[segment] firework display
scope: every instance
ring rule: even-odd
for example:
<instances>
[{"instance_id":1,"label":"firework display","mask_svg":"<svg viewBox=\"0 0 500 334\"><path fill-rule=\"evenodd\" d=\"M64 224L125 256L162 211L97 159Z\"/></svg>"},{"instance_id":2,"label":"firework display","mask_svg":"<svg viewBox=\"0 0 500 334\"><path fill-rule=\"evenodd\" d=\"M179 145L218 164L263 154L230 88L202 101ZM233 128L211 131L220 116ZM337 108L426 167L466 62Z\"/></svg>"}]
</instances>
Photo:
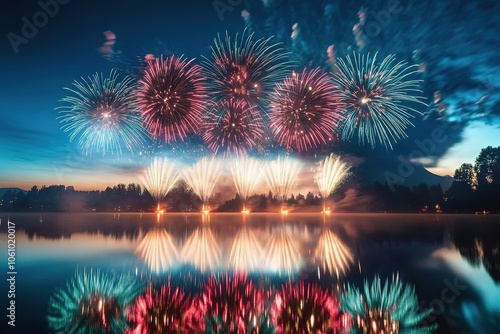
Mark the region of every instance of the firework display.
<instances>
[{"instance_id":1,"label":"firework display","mask_svg":"<svg viewBox=\"0 0 500 334\"><path fill-rule=\"evenodd\" d=\"M188 133L197 131L199 126L201 117L205 111L206 95L201 72L201 67L181 57L172 57L165 60L161 57L150 61L143 77L139 82L137 97L144 121L145 127L153 139L163 139L167 143L185 139Z\"/></svg>"},{"instance_id":2,"label":"firework display","mask_svg":"<svg viewBox=\"0 0 500 334\"><path fill-rule=\"evenodd\" d=\"M275 89L270 98L272 111L270 117L272 131L279 144L286 148L301 151L307 150L332 141L338 120L341 119L339 97L334 94L334 86L329 75L322 73L320 69L308 70L304 69L301 73L294 73L282 82L277 84Z\"/></svg>"},{"instance_id":3,"label":"firework display","mask_svg":"<svg viewBox=\"0 0 500 334\"><path fill-rule=\"evenodd\" d=\"M145 293L137 298L128 311L128 319L132 328L126 334L143 334L166 333L178 334L187 333L202 333L204 330L204 323L202 315L197 307L189 296L185 294L183 290L178 287L174 288L169 283L161 286L160 290L155 290L150 286Z\"/></svg>"},{"instance_id":4,"label":"firework display","mask_svg":"<svg viewBox=\"0 0 500 334\"><path fill-rule=\"evenodd\" d=\"M204 157L193 165L183 170L184 179L190 189L192 189L195 194L199 196L203 203L204 207L207 205L214 189L218 182L221 176L220 169L220 161L213 157L211 158Z\"/></svg>"},{"instance_id":5,"label":"firework display","mask_svg":"<svg viewBox=\"0 0 500 334\"><path fill-rule=\"evenodd\" d=\"M280 157L275 160L267 163L264 169L264 175L267 184L274 196L277 196L281 201L285 201L291 193L296 187L301 164L298 161L288 157Z\"/></svg>"},{"instance_id":6,"label":"firework display","mask_svg":"<svg viewBox=\"0 0 500 334\"><path fill-rule=\"evenodd\" d=\"M153 198L157 201L159 210L160 203L176 183L180 175L175 165L171 163L166 159L155 158L152 163L139 178L143 185Z\"/></svg>"},{"instance_id":7,"label":"firework display","mask_svg":"<svg viewBox=\"0 0 500 334\"><path fill-rule=\"evenodd\" d=\"M200 299L200 308L205 315L207 331L211 333L258 333L261 326L258 322L262 319L261 314L264 310L264 292L257 288L254 284L245 274L223 275L210 277Z\"/></svg>"},{"instance_id":8,"label":"firework display","mask_svg":"<svg viewBox=\"0 0 500 334\"><path fill-rule=\"evenodd\" d=\"M263 134L262 128L263 126L259 112L254 106L248 105L246 101L241 99L229 99L214 104L204 116L201 131L204 140L209 148L216 153L221 151L227 154L232 153L238 155L246 155L247 151L255 147L257 142Z\"/></svg>"},{"instance_id":9,"label":"firework display","mask_svg":"<svg viewBox=\"0 0 500 334\"><path fill-rule=\"evenodd\" d=\"M423 104L419 88L421 80L411 78L417 75L417 66L410 66L405 62L396 62L395 55L389 55L378 64L376 53L372 58L370 55L354 54L345 59L337 59L338 69L333 76L333 80L336 86L335 94L339 95L345 106L344 118L341 127L342 138L346 140L350 139L357 133L359 144L369 143L374 148L378 143L392 150L392 145L400 139L406 137L405 131L408 126L412 126L410 119L420 112L407 104Z\"/></svg>"},{"instance_id":10,"label":"firework display","mask_svg":"<svg viewBox=\"0 0 500 334\"><path fill-rule=\"evenodd\" d=\"M127 275L114 275L104 274L98 271L78 272L76 277L69 281L65 289L59 289L50 297L47 317L50 330L54 333L122 333L127 327L125 308L143 291L135 278Z\"/></svg>"},{"instance_id":11,"label":"firework display","mask_svg":"<svg viewBox=\"0 0 500 334\"><path fill-rule=\"evenodd\" d=\"M397 274L390 282L388 278L382 286L380 277L376 276L371 283L365 280L363 288L361 290L354 286L348 285L344 293L341 297L341 310L352 316L354 322L352 330L357 333L433 333L436 328L436 325L430 325L420 326L420 324L433 310L421 312L417 297L413 286L404 284L400 280Z\"/></svg>"},{"instance_id":12,"label":"firework display","mask_svg":"<svg viewBox=\"0 0 500 334\"><path fill-rule=\"evenodd\" d=\"M271 311L271 317L276 329L276 333L280 334L291 333L303 334L310 333L325 333L330 332L335 333L340 332L344 322L341 318L339 301L335 297L316 285L307 283L301 280L298 284L288 283L283 285L280 291L276 294Z\"/></svg>"},{"instance_id":13,"label":"firework display","mask_svg":"<svg viewBox=\"0 0 500 334\"><path fill-rule=\"evenodd\" d=\"M70 142L78 137L78 142L84 154L89 155L96 153L121 155L124 149L134 152L140 149L145 139L145 133L143 129L141 116L137 109L134 92L136 86L132 78L128 76L120 80L116 71L112 70L108 78L101 74L97 74L87 79L82 78L81 82L75 81L72 88L64 88L74 94L61 99L66 105L58 107L63 130L69 133Z\"/></svg>"},{"instance_id":14,"label":"firework display","mask_svg":"<svg viewBox=\"0 0 500 334\"><path fill-rule=\"evenodd\" d=\"M350 167L346 163L342 161L340 157L332 153L323 160L319 162L314 176L314 180L318 186L320 195L323 199L323 200L333 193L338 187L348 176ZM325 212L325 203L323 203L324 208L323 209Z\"/></svg>"},{"instance_id":15,"label":"firework display","mask_svg":"<svg viewBox=\"0 0 500 334\"><path fill-rule=\"evenodd\" d=\"M232 99L244 99L251 106L261 105L266 99L275 82L282 80L287 74L290 63L287 60L287 55L278 44L271 44L271 38L263 39L255 39L253 34L249 34L245 31L240 35L235 35L234 42L227 33L224 42L220 36L214 39L215 46L211 47L212 53L211 57L203 57L203 71L206 77L210 94L215 100Z\"/></svg>"},{"instance_id":16,"label":"firework display","mask_svg":"<svg viewBox=\"0 0 500 334\"><path fill-rule=\"evenodd\" d=\"M179 258L179 254L172 236L163 228L153 228L144 235L137 245L135 252L148 266L151 270L157 274L164 272L171 268Z\"/></svg>"},{"instance_id":17,"label":"firework display","mask_svg":"<svg viewBox=\"0 0 500 334\"><path fill-rule=\"evenodd\" d=\"M236 190L237 194L245 201L251 196L257 185L260 183L262 174L263 162L257 159L253 158L245 157L241 157L231 161L231 165L230 167L231 173Z\"/></svg>"}]
</instances>

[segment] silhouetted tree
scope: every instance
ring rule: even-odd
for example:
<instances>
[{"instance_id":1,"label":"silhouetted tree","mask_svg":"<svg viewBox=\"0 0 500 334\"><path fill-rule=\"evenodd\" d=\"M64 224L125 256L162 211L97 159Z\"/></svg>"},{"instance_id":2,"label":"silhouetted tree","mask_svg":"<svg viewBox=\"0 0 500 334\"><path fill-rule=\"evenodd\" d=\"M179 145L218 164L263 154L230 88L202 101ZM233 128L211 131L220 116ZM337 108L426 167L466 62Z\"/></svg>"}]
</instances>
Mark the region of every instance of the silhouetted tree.
<instances>
[{"instance_id":1,"label":"silhouetted tree","mask_svg":"<svg viewBox=\"0 0 500 334\"><path fill-rule=\"evenodd\" d=\"M477 191L478 205L481 209L490 211L493 210L498 211L500 208L500 147L493 148L489 146L481 150L481 151L476 160L474 168L477 180Z\"/></svg>"}]
</instances>

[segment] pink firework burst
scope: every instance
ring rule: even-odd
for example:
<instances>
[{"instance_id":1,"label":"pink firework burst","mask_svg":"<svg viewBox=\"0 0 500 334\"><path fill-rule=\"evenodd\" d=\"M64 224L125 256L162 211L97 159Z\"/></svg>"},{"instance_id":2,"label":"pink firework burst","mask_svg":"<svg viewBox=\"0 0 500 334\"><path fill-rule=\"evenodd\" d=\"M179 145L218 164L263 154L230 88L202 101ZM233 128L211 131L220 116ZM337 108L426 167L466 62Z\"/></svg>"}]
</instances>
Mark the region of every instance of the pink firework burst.
<instances>
[{"instance_id":1,"label":"pink firework burst","mask_svg":"<svg viewBox=\"0 0 500 334\"><path fill-rule=\"evenodd\" d=\"M333 140L338 121L342 118L339 110L342 105L339 98L334 93L334 86L329 76L318 69L310 70L304 69L302 73L294 73L276 86L275 90L271 95L271 129L277 141L288 149L294 149L298 151L304 151L327 143Z\"/></svg>"},{"instance_id":2,"label":"pink firework burst","mask_svg":"<svg viewBox=\"0 0 500 334\"><path fill-rule=\"evenodd\" d=\"M215 152L224 151L225 154L234 153L238 155L246 155L247 151L255 147L257 143L261 138L263 133L263 123L259 112L255 106L249 106L245 100L239 99L229 99L213 104L209 112L204 116L202 128L203 138L209 148Z\"/></svg>"},{"instance_id":3,"label":"pink firework burst","mask_svg":"<svg viewBox=\"0 0 500 334\"><path fill-rule=\"evenodd\" d=\"M207 97L200 66L191 64L192 62L179 57L172 56L165 61L162 57L148 62L143 78L139 81L138 100L146 128L153 139L164 138L166 143L184 139L188 133L197 131Z\"/></svg>"},{"instance_id":4,"label":"pink firework burst","mask_svg":"<svg viewBox=\"0 0 500 334\"><path fill-rule=\"evenodd\" d=\"M347 323L339 313L340 305L338 299L315 284L305 283L301 280L298 284L288 283L284 284L281 289L276 295L271 310L271 317L276 329L276 333L280 334L289 333L303 334L308 333L326 333L330 331L333 333L341 333L343 328L343 324Z\"/></svg>"},{"instance_id":5,"label":"pink firework burst","mask_svg":"<svg viewBox=\"0 0 500 334\"><path fill-rule=\"evenodd\" d=\"M128 319L133 328L127 334L177 333L191 333L204 331L204 322L201 314L196 306L186 294L179 288L173 288L168 284L162 286L159 291L153 289L150 286L145 293L137 298L135 302L128 311Z\"/></svg>"},{"instance_id":6,"label":"pink firework burst","mask_svg":"<svg viewBox=\"0 0 500 334\"><path fill-rule=\"evenodd\" d=\"M264 309L264 294L262 290L257 288L251 280L249 280L246 274L235 274L231 276L224 274L218 277L211 277L207 283L200 299L200 307L205 316L207 329L217 333L258 333L264 319L263 315Z\"/></svg>"}]
</instances>

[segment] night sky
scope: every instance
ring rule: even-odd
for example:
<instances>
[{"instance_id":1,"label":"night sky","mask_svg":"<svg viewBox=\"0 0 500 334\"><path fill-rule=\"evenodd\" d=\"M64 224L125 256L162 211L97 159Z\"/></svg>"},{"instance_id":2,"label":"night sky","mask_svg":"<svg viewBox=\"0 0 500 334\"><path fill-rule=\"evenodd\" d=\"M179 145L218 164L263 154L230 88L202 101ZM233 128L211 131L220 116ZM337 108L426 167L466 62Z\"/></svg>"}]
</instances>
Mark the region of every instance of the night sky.
<instances>
[{"instance_id":1,"label":"night sky","mask_svg":"<svg viewBox=\"0 0 500 334\"><path fill-rule=\"evenodd\" d=\"M136 173L150 161L151 156L166 153L188 163L210 152L196 139L176 145L175 151L170 147L145 148L141 154L125 154L120 157L94 155L90 157L82 155L76 142L69 143L68 135L61 130L56 109L66 94L63 88L70 86L73 80L90 76L97 72L108 73L113 67L125 74L132 72L146 54L184 55L201 61L201 55L209 56L213 38L218 34L242 32L248 24L242 17L242 10L248 10L254 21L250 25L257 34L264 35L266 29L275 31L277 40L289 45L294 21L298 22L304 33L303 40L309 43L308 32L321 37L327 25L337 29L330 37L333 44L355 45L352 28L357 21L359 8L377 11L387 6L385 1L346 1L337 7L335 16L343 19L325 23L324 17L315 19L314 8L328 8L330 1L311 1L310 10L304 1L268 1L266 12L259 1L239 2L220 15L210 0L158 1L92 1L72 0L59 7L58 12L25 43L13 47L8 33L22 34L23 16L32 22L33 15L42 10L37 1L15 1L2 3L0 29L2 37L0 60L1 71L0 92L0 187L17 187L28 189L33 185L65 184L81 189L100 189L120 183L138 182ZM350 143L338 143L329 149L343 154L361 167L361 175L372 173L371 179L380 179L385 170L397 170L398 157L416 149L415 139L428 139L434 128L443 128L448 139L433 152L414 164L438 175L449 175L464 162L473 163L481 148L500 145L500 131L498 117L500 106L500 70L498 22L500 7L495 1L478 1L476 5L461 1L450 1L450 8L429 6L427 16L424 8L402 0L405 11L393 20L380 36L372 41L370 50L397 54L398 58L411 61L412 52L418 48L424 51L428 68L424 82L424 95L431 106L434 92L440 90L448 107L445 118L433 116L424 107L421 111L430 117L418 117L414 120L415 128L408 131L409 138L398 143L393 151ZM326 54L327 43L313 41L306 47L317 54ZM294 56L300 65L322 61L297 52ZM106 49L106 31L112 31L116 37L115 44ZM309 160L321 150L298 155L300 159ZM457 106L472 106L472 111L457 111ZM485 101L486 111L478 112L476 106ZM281 153L284 149L271 149L266 155ZM417 174L423 181L429 180L425 173ZM411 37L400 43L406 34ZM441 37L442 45L435 41Z\"/></svg>"}]
</instances>

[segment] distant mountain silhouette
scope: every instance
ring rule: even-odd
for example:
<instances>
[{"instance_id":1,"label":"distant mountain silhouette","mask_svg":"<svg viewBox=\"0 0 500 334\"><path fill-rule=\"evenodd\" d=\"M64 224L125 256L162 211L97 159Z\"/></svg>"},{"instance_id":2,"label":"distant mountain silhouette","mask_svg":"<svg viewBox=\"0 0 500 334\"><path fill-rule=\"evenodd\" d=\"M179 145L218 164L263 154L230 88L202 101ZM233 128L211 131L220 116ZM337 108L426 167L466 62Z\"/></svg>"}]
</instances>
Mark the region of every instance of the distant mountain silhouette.
<instances>
[{"instance_id":1,"label":"distant mountain silhouette","mask_svg":"<svg viewBox=\"0 0 500 334\"><path fill-rule=\"evenodd\" d=\"M10 190L11 191L16 193L19 192L23 192L25 195L28 191L18 188L0 188L0 200L4 195L4 194Z\"/></svg>"},{"instance_id":2,"label":"distant mountain silhouette","mask_svg":"<svg viewBox=\"0 0 500 334\"><path fill-rule=\"evenodd\" d=\"M432 173L420 165L415 165L408 163L405 159L403 162L400 160L393 160L395 157L376 157L372 156L365 159L357 172L357 176L361 178L366 185L377 181L383 184L384 182L399 184L404 186L411 187L424 183L430 186L439 184L443 191L447 191L451 186L454 180L452 176L440 176ZM403 173L400 173L399 169L401 169Z\"/></svg>"}]
</instances>

